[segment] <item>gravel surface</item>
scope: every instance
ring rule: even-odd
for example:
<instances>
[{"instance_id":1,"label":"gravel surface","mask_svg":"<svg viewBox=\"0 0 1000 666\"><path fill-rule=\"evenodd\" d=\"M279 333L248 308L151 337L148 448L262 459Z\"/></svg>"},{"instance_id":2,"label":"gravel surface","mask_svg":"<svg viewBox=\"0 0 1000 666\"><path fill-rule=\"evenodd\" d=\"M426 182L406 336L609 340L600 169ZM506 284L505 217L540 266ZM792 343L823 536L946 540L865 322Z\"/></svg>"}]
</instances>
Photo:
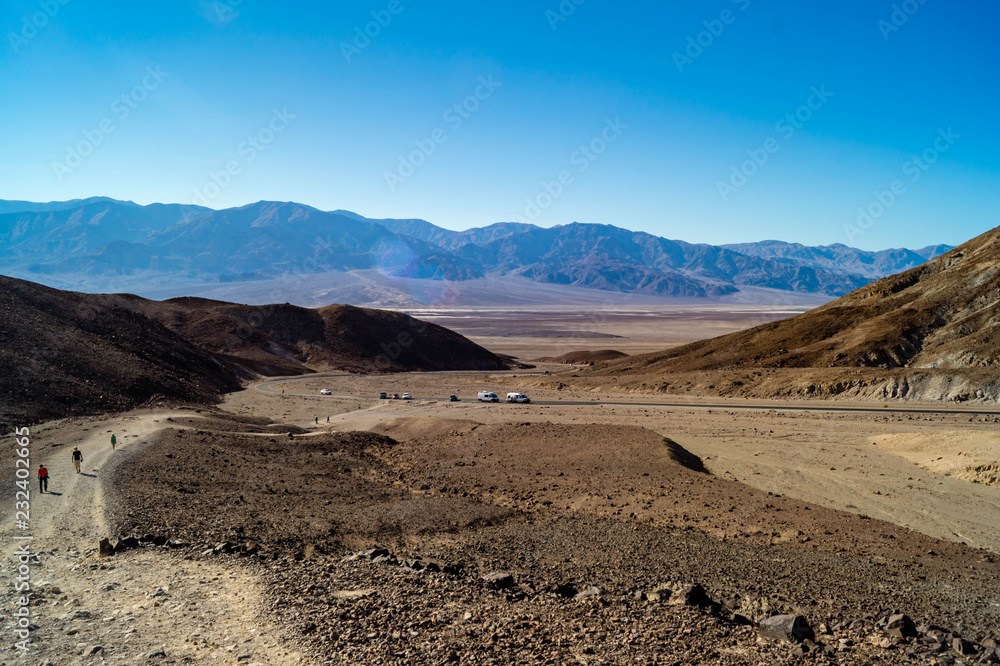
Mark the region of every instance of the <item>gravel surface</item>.
<instances>
[{"instance_id":1,"label":"gravel surface","mask_svg":"<svg viewBox=\"0 0 1000 666\"><path fill-rule=\"evenodd\" d=\"M771 664L811 660L821 663L987 663L1000 628L999 564L990 552L938 540L885 523L775 495L706 474L697 458L658 434L635 427L600 425L496 424L424 419L387 425L382 432L281 436L237 433L241 426L220 421L196 430L167 429L119 459L105 478L109 521L113 534L162 535L195 559L230 559L259 578L267 611L316 663L504 663ZM815 635L804 643L761 640L754 622L778 614L803 614ZM893 636L885 619L894 612L907 613L925 632L918 637Z\"/></svg>"}]
</instances>

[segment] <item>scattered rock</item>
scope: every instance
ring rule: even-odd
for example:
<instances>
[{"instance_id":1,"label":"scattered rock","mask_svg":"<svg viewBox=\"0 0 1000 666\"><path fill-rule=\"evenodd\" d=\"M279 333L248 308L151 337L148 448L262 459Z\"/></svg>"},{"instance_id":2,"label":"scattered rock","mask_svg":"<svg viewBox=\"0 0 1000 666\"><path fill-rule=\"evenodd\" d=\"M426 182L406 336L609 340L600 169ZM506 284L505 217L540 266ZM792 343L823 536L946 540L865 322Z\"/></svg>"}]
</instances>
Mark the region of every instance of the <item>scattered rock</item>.
<instances>
[{"instance_id":1,"label":"scattered rock","mask_svg":"<svg viewBox=\"0 0 1000 666\"><path fill-rule=\"evenodd\" d=\"M588 586L574 596L574 600L579 601L599 597L603 594L603 590L599 587L595 586Z\"/></svg>"},{"instance_id":2,"label":"scattered rock","mask_svg":"<svg viewBox=\"0 0 1000 666\"><path fill-rule=\"evenodd\" d=\"M502 572L492 572L483 576L483 580L489 588L497 590L510 588L514 586L514 578L511 574Z\"/></svg>"},{"instance_id":3,"label":"scattered rock","mask_svg":"<svg viewBox=\"0 0 1000 666\"><path fill-rule=\"evenodd\" d=\"M763 619L759 625L759 635L765 639L778 641L801 642L807 639L814 640L814 632L806 619L800 615L779 615Z\"/></svg>"},{"instance_id":4,"label":"scattered rock","mask_svg":"<svg viewBox=\"0 0 1000 666\"><path fill-rule=\"evenodd\" d=\"M333 597L336 599L349 600L355 600L367 598L376 595L377 591L374 589L368 588L370 589L352 590L340 590L333 593Z\"/></svg>"},{"instance_id":5,"label":"scattered rock","mask_svg":"<svg viewBox=\"0 0 1000 666\"><path fill-rule=\"evenodd\" d=\"M887 633L891 636L898 638L913 638L919 636L914 621L905 614L894 614L889 617L886 626Z\"/></svg>"},{"instance_id":6,"label":"scattered rock","mask_svg":"<svg viewBox=\"0 0 1000 666\"><path fill-rule=\"evenodd\" d=\"M970 656L975 655L977 651L973 644L969 641L960 637L955 637L952 641L952 649L959 654L965 656Z\"/></svg>"},{"instance_id":7,"label":"scattered rock","mask_svg":"<svg viewBox=\"0 0 1000 666\"><path fill-rule=\"evenodd\" d=\"M720 606L708 594L702 586L698 584L690 584L682 587L672 594L669 599L670 605L681 605L699 607L703 608L708 607L715 607Z\"/></svg>"},{"instance_id":8,"label":"scattered rock","mask_svg":"<svg viewBox=\"0 0 1000 666\"><path fill-rule=\"evenodd\" d=\"M554 594L562 598L569 599L575 597L579 592L578 588L573 583L563 583L551 587L549 591Z\"/></svg>"},{"instance_id":9,"label":"scattered rock","mask_svg":"<svg viewBox=\"0 0 1000 666\"><path fill-rule=\"evenodd\" d=\"M652 591L646 592L644 596L647 601L654 602L668 601L673 595L673 590L664 587Z\"/></svg>"}]
</instances>

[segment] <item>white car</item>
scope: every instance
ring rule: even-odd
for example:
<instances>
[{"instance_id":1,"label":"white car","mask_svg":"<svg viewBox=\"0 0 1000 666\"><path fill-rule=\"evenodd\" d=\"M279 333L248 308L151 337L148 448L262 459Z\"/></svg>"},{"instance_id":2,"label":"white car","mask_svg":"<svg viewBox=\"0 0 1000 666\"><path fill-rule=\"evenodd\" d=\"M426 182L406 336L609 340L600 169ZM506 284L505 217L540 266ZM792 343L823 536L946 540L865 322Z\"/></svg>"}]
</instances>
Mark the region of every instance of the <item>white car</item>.
<instances>
[{"instance_id":1,"label":"white car","mask_svg":"<svg viewBox=\"0 0 1000 666\"><path fill-rule=\"evenodd\" d=\"M411 400L412 398L410 394L406 392L405 391L402 395L402 399L405 400Z\"/></svg>"},{"instance_id":2,"label":"white car","mask_svg":"<svg viewBox=\"0 0 1000 666\"><path fill-rule=\"evenodd\" d=\"M332 395L332 391L329 389L322 389L320 392L321 395Z\"/></svg>"}]
</instances>

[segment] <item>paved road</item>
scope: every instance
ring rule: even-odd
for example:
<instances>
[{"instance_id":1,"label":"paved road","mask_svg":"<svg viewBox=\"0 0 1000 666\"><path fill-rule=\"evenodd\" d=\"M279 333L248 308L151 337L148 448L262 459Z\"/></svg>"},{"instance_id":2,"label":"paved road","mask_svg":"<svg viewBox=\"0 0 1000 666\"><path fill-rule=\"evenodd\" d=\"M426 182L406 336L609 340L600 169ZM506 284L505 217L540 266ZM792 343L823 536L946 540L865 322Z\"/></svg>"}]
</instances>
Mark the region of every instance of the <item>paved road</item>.
<instances>
[{"instance_id":1,"label":"paved road","mask_svg":"<svg viewBox=\"0 0 1000 666\"><path fill-rule=\"evenodd\" d=\"M591 405L655 408L686 408L732 410L768 410L818 412L838 412L900 414L955 414L1000 416L1000 407L972 405L959 407L926 405L903 406L889 404L885 406L867 406L824 404L809 404L801 402L733 402L719 401L677 402L648 400L622 401L618 400L532 400L532 405L566 406L571 405ZM319 374L268 381L254 385L254 389L266 393L281 393L275 386L325 378L351 376L346 373L334 374ZM377 399L378 395L337 394L325 397L347 399ZM449 396L415 396L412 400L448 401ZM286 391L284 395L307 396L318 396L314 391L306 392ZM476 398L465 398L462 400L475 402ZM483 374L478 372L466 374ZM462 374L450 372L446 374ZM520 371L522 375L528 373Z\"/></svg>"}]
</instances>

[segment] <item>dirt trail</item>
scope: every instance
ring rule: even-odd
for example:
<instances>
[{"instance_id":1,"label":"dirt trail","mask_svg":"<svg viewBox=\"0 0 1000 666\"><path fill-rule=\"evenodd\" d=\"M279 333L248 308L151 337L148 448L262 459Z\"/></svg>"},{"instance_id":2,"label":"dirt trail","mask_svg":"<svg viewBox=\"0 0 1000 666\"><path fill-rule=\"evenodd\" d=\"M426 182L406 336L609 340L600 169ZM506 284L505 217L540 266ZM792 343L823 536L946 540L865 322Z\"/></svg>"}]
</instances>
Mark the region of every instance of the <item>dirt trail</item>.
<instances>
[{"instance_id":1,"label":"dirt trail","mask_svg":"<svg viewBox=\"0 0 1000 666\"><path fill-rule=\"evenodd\" d=\"M0 579L0 604L12 610L19 594L13 590L19 562L14 552L23 542L10 537L31 535L30 584L35 595L29 606L34 627L26 654L15 646L16 617L3 616L5 640L0 641L0 662L57 664L92 663L95 655L107 664L140 664L163 659L174 662L234 664L303 664L302 657L282 647L276 628L259 620L260 586L250 574L223 561L185 560L179 552L153 546L101 559L97 552L98 541L107 535L100 475L110 458L140 444L176 412L161 410L110 417L58 421L31 429L31 529L21 530L15 524L13 486L5 488L0 527L7 538L2 542L3 570ZM43 462L50 471L49 493L39 493L35 469ZM74 472L70 454L75 445L84 454L80 475ZM110 451L111 432L118 438L117 452Z\"/></svg>"}]
</instances>

